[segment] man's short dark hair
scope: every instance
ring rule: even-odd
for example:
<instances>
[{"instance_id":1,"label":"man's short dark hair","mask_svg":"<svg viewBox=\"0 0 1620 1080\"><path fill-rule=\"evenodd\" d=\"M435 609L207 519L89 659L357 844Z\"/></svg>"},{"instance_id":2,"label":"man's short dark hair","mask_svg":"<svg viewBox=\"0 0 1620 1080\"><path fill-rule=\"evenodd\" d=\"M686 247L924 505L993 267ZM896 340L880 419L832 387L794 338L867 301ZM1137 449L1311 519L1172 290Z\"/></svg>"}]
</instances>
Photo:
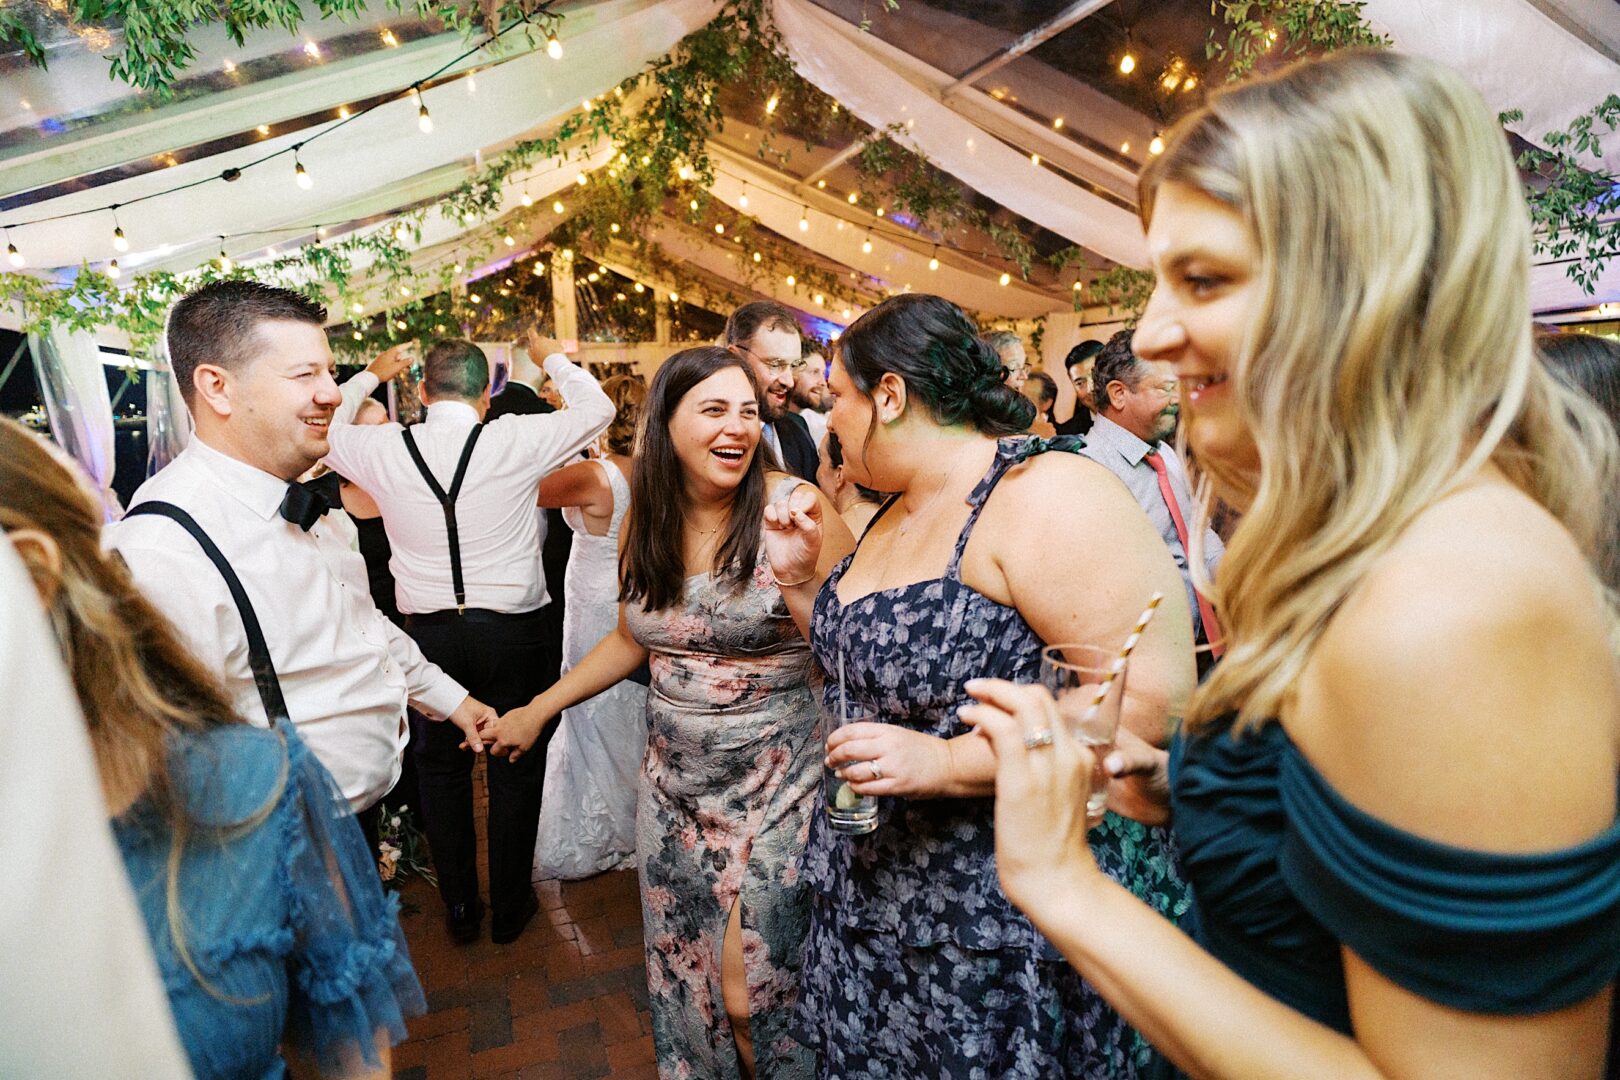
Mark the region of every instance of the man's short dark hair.
<instances>
[{"instance_id":1,"label":"man's short dark hair","mask_svg":"<svg viewBox=\"0 0 1620 1080\"><path fill-rule=\"evenodd\" d=\"M1055 400L1057 395L1056 381L1045 372L1036 371L1029 374L1028 383L1040 387L1039 396L1036 402L1038 406L1050 407Z\"/></svg>"},{"instance_id":2,"label":"man's short dark hair","mask_svg":"<svg viewBox=\"0 0 1620 1080\"><path fill-rule=\"evenodd\" d=\"M1064 370L1067 371L1076 365L1083 363L1094 358L1106 347L1102 341L1090 340L1079 343L1070 349L1064 360Z\"/></svg>"},{"instance_id":3,"label":"man's short dark hair","mask_svg":"<svg viewBox=\"0 0 1620 1080\"><path fill-rule=\"evenodd\" d=\"M462 339L446 339L433 344L423 359L423 389L433 399L448 398L477 401L489 384L490 371L487 358L480 348L470 341Z\"/></svg>"},{"instance_id":4,"label":"man's short dark hair","mask_svg":"<svg viewBox=\"0 0 1620 1080\"><path fill-rule=\"evenodd\" d=\"M325 307L295 292L246 280L230 280L212 283L195 290L176 303L169 316L166 335L171 370L185 401L190 405L194 392L193 381L196 368L203 363L237 371L246 366L256 354L256 329L260 322L278 320L305 322L321 328L328 317Z\"/></svg>"},{"instance_id":5,"label":"man's short dark hair","mask_svg":"<svg viewBox=\"0 0 1620 1080\"><path fill-rule=\"evenodd\" d=\"M1110 382L1119 381L1132 390L1149 374L1149 369L1132 351L1133 331L1121 330L1113 335L1098 354L1092 372L1094 400L1099 413L1110 407L1110 400L1107 389Z\"/></svg>"},{"instance_id":6,"label":"man's short dark hair","mask_svg":"<svg viewBox=\"0 0 1620 1080\"><path fill-rule=\"evenodd\" d=\"M775 301L757 301L743 305L732 312L725 325L724 340L727 345L742 345L751 340L760 329L791 331L803 337L803 332L793 311L785 305Z\"/></svg>"}]
</instances>

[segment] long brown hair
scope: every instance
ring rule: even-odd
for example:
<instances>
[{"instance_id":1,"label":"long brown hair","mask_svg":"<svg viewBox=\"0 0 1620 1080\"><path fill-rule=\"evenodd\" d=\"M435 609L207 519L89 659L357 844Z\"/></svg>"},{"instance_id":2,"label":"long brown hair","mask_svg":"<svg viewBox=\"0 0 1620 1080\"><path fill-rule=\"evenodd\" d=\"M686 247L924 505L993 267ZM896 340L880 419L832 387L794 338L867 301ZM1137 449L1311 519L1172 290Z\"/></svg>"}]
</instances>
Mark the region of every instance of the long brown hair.
<instances>
[{"instance_id":1,"label":"long brown hair","mask_svg":"<svg viewBox=\"0 0 1620 1080\"><path fill-rule=\"evenodd\" d=\"M702 346L675 353L659 368L648 390L637 441L638 454L631 484L631 506L625 525L625 542L620 557L621 601L642 603L649 610L662 610L682 601L686 572L682 544L688 499L682 467L669 433L669 421L680 401L692 388L726 367L742 370L757 397L760 387L747 361L719 346ZM766 446L760 441L733 499L726 535L715 556L714 570L720 578L738 587L753 575L758 555L765 498Z\"/></svg>"},{"instance_id":2,"label":"long brown hair","mask_svg":"<svg viewBox=\"0 0 1620 1080\"><path fill-rule=\"evenodd\" d=\"M195 820L169 769L172 737L242 723L222 687L190 653L166 618L140 593L121 560L103 553L100 541L101 511L37 438L17 423L0 417L0 527L7 533L34 529L52 538L60 554L59 570L32 558L27 544L18 549L36 582L55 587L48 611L85 718L104 791L140 792L143 808L171 834L167 891L168 923L178 955L205 988L210 989L185 948L178 888L179 869L189 838L199 831L225 836L257 826L278 801L286 779L285 758L281 778L263 806L243 820L224 827Z\"/></svg>"}]
</instances>

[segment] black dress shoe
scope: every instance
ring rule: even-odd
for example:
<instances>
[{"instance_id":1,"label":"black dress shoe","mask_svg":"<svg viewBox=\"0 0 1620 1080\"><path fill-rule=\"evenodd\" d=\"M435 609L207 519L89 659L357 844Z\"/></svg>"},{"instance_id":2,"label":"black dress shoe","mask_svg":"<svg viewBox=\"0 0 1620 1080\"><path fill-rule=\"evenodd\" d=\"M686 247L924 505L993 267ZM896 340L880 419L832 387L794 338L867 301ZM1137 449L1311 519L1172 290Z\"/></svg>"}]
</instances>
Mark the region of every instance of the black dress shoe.
<instances>
[{"instance_id":1,"label":"black dress shoe","mask_svg":"<svg viewBox=\"0 0 1620 1080\"><path fill-rule=\"evenodd\" d=\"M516 940L522 933L532 918L539 910L539 902L531 889L526 895L522 905L514 916L509 917L497 912L492 921L492 941L496 944L506 944Z\"/></svg>"},{"instance_id":2,"label":"black dress shoe","mask_svg":"<svg viewBox=\"0 0 1620 1080\"><path fill-rule=\"evenodd\" d=\"M454 905L448 909L446 917L447 928L454 942L465 944L477 940L484 912L484 906L481 901L476 900L469 904Z\"/></svg>"}]
</instances>

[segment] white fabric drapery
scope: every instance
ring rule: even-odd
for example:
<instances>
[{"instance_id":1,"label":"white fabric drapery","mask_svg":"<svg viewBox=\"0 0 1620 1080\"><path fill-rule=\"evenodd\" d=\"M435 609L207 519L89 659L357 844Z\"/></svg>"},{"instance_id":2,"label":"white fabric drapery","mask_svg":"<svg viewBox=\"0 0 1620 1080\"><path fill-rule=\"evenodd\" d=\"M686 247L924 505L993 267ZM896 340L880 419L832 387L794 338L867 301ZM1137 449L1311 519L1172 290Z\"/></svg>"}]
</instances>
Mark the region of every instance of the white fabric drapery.
<instances>
[{"instance_id":1,"label":"white fabric drapery","mask_svg":"<svg viewBox=\"0 0 1620 1080\"><path fill-rule=\"evenodd\" d=\"M106 520L117 520L123 511L111 487L115 468L114 445L114 418L99 347L91 334L56 328L44 335L28 335L40 392L56 443L81 466L101 499Z\"/></svg>"},{"instance_id":2,"label":"white fabric drapery","mask_svg":"<svg viewBox=\"0 0 1620 1080\"><path fill-rule=\"evenodd\" d=\"M788 55L800 75L837 100L867 124L881 130L898 124L906 131L903 138L932 163L1008 209L1115 262L1135 266L1145 265L1145 251L1141 228L1135 214L1049 171L1032 166L1029 159L941 102L938 97L899 74L900 64L917 73L923 66L849 23L804 0L774 0L772 10ZM938 88L955 80L938 71L931 78Z\"/></svg>"}]
</instances>

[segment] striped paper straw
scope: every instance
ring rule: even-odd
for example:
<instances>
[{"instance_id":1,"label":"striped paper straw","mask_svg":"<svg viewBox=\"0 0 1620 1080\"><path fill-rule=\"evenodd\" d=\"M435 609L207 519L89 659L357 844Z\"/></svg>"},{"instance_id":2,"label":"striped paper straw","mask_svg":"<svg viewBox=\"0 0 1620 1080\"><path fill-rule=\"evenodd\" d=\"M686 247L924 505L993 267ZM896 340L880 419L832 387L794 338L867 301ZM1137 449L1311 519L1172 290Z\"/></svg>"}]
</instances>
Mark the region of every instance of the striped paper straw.
<instances>
[{"instance_id":1,"label":"striped paper straw","mask_svg":"<svg viewBox=\"0 0 1620 1080\"><path fill-rule=\"evenodd\" d=\"M1156 591L1150 598L1137 623L1121 647L1115 661L1105 676L1093 700L1082 717L1082 722L1088 722L1094 718L1107 695L1115 678L1123 671L1129 656L1139 642L1145 630L1153 618L1157 608L1163 599L1164 594Z\"/></svg>"}]
</instances>

